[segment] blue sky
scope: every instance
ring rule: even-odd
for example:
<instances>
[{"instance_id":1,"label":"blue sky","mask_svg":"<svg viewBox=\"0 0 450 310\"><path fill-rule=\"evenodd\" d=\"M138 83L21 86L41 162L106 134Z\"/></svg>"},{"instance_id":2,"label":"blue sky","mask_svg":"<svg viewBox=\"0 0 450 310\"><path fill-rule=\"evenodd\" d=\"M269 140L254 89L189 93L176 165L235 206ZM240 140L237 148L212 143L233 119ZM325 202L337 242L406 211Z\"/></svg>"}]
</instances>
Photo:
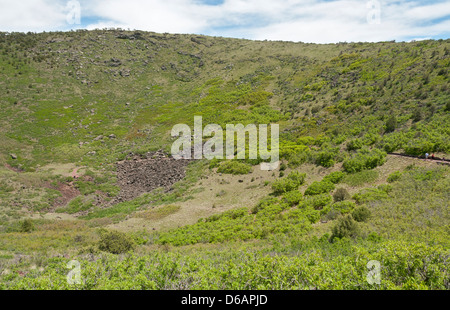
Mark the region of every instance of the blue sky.
<instances>
[{"instance_id":1,"label":"blue sky","mask_svg":"<svg viewBox=\"0 0 450 310\"><path fill-rule=\"evenodd\" d=\"M78 29L95 29L112 28L135 29L158 32L203 34L207 35L262 40L279 40L324 43L368 41L373 42L390 40L405 41L425 39L450 39L450 1L438 0L433 1L415 0L124 0L0 0L0 31L12 31L33 32Z\"/></svg>"}]
</instances>

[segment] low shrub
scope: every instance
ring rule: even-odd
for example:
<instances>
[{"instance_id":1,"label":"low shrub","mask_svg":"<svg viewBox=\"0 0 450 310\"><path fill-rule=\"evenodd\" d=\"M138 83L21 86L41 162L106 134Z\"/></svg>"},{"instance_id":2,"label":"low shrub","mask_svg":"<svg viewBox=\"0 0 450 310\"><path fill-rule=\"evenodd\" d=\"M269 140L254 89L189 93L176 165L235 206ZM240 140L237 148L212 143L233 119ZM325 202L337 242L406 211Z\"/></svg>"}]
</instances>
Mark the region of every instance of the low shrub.
<instances>
[{"instance_id":1,"label":"low shrub","mask_svg":"<svg viewBox=\"0 0 450 310\"><path fill-rule=\"evenodd\" d=\"M333 241L337 238L342 239L340 238L349 237L357 237L359 234L359 227L357 222L353 219L351 215L347 215L343 217L342 217L337 220L337 223L333 226L332 231L331 240Z\"/></svg>"},{"instance_id":2,"label":"low shrub","mask_svg":"<svg viewBox=\"0 0 450 310\"><path fill-rule=\"evenodd\" d=\"M365 222L370 218L371 214L370 210L366 207L364 206L360 206L355 209L354 209L352 213L352 217L358 222Z\"/></svg>"},{"instance_id":3,"label":"low shrub","mask_svg":"<svg viewBox=\"0 0 450 310\"><path fill-rule=\"evenodd\" d=\"M334 184L328 181L323 181L317 182L318 181L314 182L306 189L305 194L306 195L316 195L324 193L328 193L333 190L334 190L335 186Z\"/></svg>"},{"instance_id":4,"label":"low shrub","mask_svg":"<svg viewBox=\"0 0 450 310\"><path fill-rule=\"evenodd\" d=\"M387 181L387 182L392 183L400 179L402 174L402 172L398 171L397 171L393 173L388 176Z\"/></svg>"},{"instance_id":5,"label":"low shrub","mask_svg":"<svg viewBox=\"0 0 450 310\"><path fill-rule=\"evenodd\" d=\"M305 201L304 199L300 204L299 207L311 207L317 210L321 210L322 209L326 206L330 204L333 200L332 196L328 194L321 194L317 195L305 197Z\"/></svg>"},{"instance_id":6,"label":"low shrub","mask_svg":"<svg viewBox=\"0 0 450 310\"><path fill-rule=\"evenodd\" d=\"M296 171L292 171L286 178L277 180L272 184L272 188L275 194L279 195L298 189L299 186L303 184L306 177L306 173L300 173Z\"/></svg>"},{"instance_id":7,"label":"low shrub","mask_svg":"<svg viewBox=\"0 0 450 310\"><path fill-rule=\"evenodd\" d=\"M23 220L20 227L20 231L23 232L29 233L29 232L33 231L35 227L34 226L33 221L30 219L27 219Z\"/></svg>"},{"instance_id":8,"label":"low shrub","mask_svg":"<svg viewBox=\"0 0 450 310\"><path fill-rule=\"evenodd\" d=\"M299 202L303 200L303 196L301 192L297 190L296 190L285 193L283 197L285 202L291 206L297 205Z\"/></svg>"},{"instance_id":9,"label":"low shrub","mask_svg":"<svg viewBox=\"0 0 450 310\"><path fill-rule=\"evenodd\" d=\"M251 165L241 162L234 160L228 160L230 161L225 161L221 163L217 171L219 173L231 174L236 175L249 174L252 170L252 169Z\"/></svg>"},{"instance_id":10,"label":"low shrub","mask_svg":"<svg viewBox=\"0 0 450 310\"><path fill-rule=\"evenodd\" d=\"M337 172L333 172L324 177L322 181L328 181L334 184L338 184L345 176L345 173L340 171L335 171Z\"/></svg>"},{"instance_id":11,"label":"low shrub","mask_svg":"<svg viewBox=\"0 0 450 310\"><path fill-rule=\"evenodd\" d=\"M343 188L338 188L333 195L333 198L335 202L338 202L346 200L350 198L351 197L347 190Z\"/></svg>"},{"instance_id":12,"label":"low shrub","mask_svg":"<svg viewBox=\"0 0 450 310\"><path fill-rule=\"evenodd\" d=\"M118 231L108 231L103 229L99 231L100 236L100 240L98 244L98 248L102 251L108 252L114 254L119 254L124 253L130 251L134 249L136 245L133 239L126 234Z\"/></svg>"},{"instance_id":13,"label":"low shrub","mask_svg":"<svg viewBox=\"0 0 450 310\"><path fill-rule=\"evenodd\" d=\"M386 161L386 153L378 149L374 149L371 151L365 150L367 149L362 149L351 158L344 161L343 165L344 171L349 173L353 173L368 169L372 169L378 166L383 165Z\"/></svg>"},{"instance_id":14,"label":"low shrub","mask_svg":"<svg viewBox=\"0 0 450 310\"><path fill-rule=\"evenodd\" d=\"M351 212L355 207L355 203L351 201L339 201L341 202L336 202L331 205L331 208L336 210L340 212L342 214L346 214Z\"/></svg>"}]
</instances>

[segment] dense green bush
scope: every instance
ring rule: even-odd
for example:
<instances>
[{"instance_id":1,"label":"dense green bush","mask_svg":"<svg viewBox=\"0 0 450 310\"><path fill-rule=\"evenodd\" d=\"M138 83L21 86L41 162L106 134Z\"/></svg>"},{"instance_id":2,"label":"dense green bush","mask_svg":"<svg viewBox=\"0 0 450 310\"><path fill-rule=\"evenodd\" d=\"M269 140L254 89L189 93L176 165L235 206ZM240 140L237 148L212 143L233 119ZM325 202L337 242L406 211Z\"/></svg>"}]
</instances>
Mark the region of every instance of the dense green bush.
<instances>
[{"instance_id":1,"label":"dense green bush","mask_svg":"<svg viewBox=\"0 0 450 310\"><path fill-rule=\"evenodd\" d=\"M297 205L299 202L303 200L303 196L301 192L297 190L292 191L288 192L287 193L283 195L283 200L291 206Z\"/></svg>"},{"instance_id":2,"label":"dense green bush","mask_svg":"<svg viewBox=\"0 0 450 310\"><path fill-rule=\"evenodd\" d=\"M278 195L292 191L298 189L299 186L303 184L306 177L306 173L300 173L297 171L292 171L286 178L280 179L275 181L272 185L272 189L276 195Z\"/></svg>"},{"instance_id":3,"label":"dense green bush","mask_svg":"<svg viewBox=\"0 0 450 310\"><path fill-rule=\"evenodd\" d=\"M332 196L326 193L322 194L304 197L306 198L299 204L299 208L304 207L311 207L317 210L321 210L322 209L326 206L330 204L333 200Z\"/></svg>"},{"instance_id":4,"label":"dense green bush","mask_svg":"<svg viewBox=\"0 0 450 310\"><path fill-rule=\"evenodd\" d=\"M24 219L21 224L20 231L23 232L29 233L35 229L34 224L32 220L30 219Z\"/></svg>"},{"instance_id":5,"label":"dense green bush","mask_svg":"<svg viewBox=\"0 0 450 310\"><path fill-rule=\"evenodd\" d=\"M352 237L356 237L358 236L360 231L359 227L357 223L352 217L351 215L345 215L337 220L337 223L333 226L332 231L331 240L333 241L337 238Z\"/></svg>"},{"instance_id":6,"label":"dense green bush","mask_svg":"<svg viewBox=\"0 0 450 310\"><path fill-rule=\"evenodd\" d=\"M378 166L383 165L386 161L386 153L378 149L374 149L370 151L364 149L359 151L356 155L351 158L344 161L343 167L346 172L351 173L358 172L367 169L372 169Z\"/></svg>"},{"instance_id":7,"label":"dense green bush","mask_svg":"<svg viewBox=\"0 0 450 310\"><path fill-rule=\"evenodd\" d=\"M384 199L388 197L389 187L384 187L380 186L377 188L370 188L364 189L357 193L351 197L359 204L366 203L371 201L375 201Z\"/></svg>"},{"instance_id":8,"label":"dense green bush","mask_svg":"<svg viewBox=\"0 0 450 310\"><path fill-rule=\"evenodd\" d=\"M338 188L333 195L333 198L335 202L338 202L346 200L350 198L350 194L348 192L345 188Z\"/></svg>"},{"instance_id":9,"label":"dense green bush","mask_svg":"<svg viewBox=\"0 0 450 310\"><path fill-rule=\"evenodd\" d=\"M325 147L325 146L319 151L315 152L313 156L315 164L318 165L325 167L330 167L334 166L335 163L338 158L339 150L339 148Z\"/></svg>"},{"instance_id":10,"label":"dense green bush","mask_svg":"<svg viewBox=\"0 0 450 310\"><path fill-rule=\"evenodd\" d=\"M251 165L241 162L234 160L229 160L221 163L217 171L219 173L231 174L236 175L249 174L252 170L252 169Z\"/></svg>"},{"instance_id":11,"label":"dense green bush","mask_svg":"<svg viewBox=\"0 0 450 310\"><path fill-rule=\"evenodd\" d=\"M323 180L319 182L317 181L313 182L310 186L309 185L305 192L305 195L316 195L325 193L329 193L330 191L334 190L335 186L334 184L328 181L325 181Z\"/></svg>"},{"instance_id":12,"label":"dense green bush","mask_svg":"<svg viewBox=\"0 0 450 310\"><path fill-rule=\"evenodd\" d=\"M331 208L337 210L342 214L346 214L351 212L355 207L355 203L351 201L338 201L340 202L336 202L331 205Z\"/></svg>"},{"instance_id":13,"label":"dense green bush","mask_svg":"<svg viewBox=\"0 0 450 310\"><path fill-rule=\"evenodd\" d=\"M364 206L360 206L356 208L355 208L352 213L352 217L358 222L365 222L370 218L371 214L370 210L366 207Z\"/></svg>"},{"instance_id":14,"label":"dense green bush","mask_svg":"<svg viewBox=\"0 0 450 310\"><path fill-rule=\"evenodd\" d=\"M401 178L402 174L402 172L401 171L397 171L393 173L388 176L387 181L387 182L392 183L399 180Z\"/></svg>"},{"instance_id":15,"label":"dense green bush","mask_svg":"<svg viewBox=\"0 0 450 310\"><path fill-rule=\"evenodd\" d=\"M397 127L397 117L396 119L395 115L391 114L388 118L385 124L385 129L386 133L389 133L394 131Z\"/></svg>"},{"instance_id":16,"label":"dense green bush","mask_svg":"<svg viewBox=\"0 0 450 310\"><path fill-rule=\"evenodd\" d=\"M347 150L350 151L361 149L363 147L363 143L361 139L353 139L355 140L350 140L347 145Z\"/></svg>"},{"instance_id":17,"label":"dense green bush","mask_svg":"<svg viewBox=\"0 0 450 310\"><path fill-rule=\"evenodd\" d=\"M345 176L345 173L341 171L336 171L329 174L323 178L323 181L328 181L334 184L338 184Z\"/></svg>"},{"instance_id":18,"label":"dense green bush","mask_svg":"<svg viewBox=\"0 0 450 310\"><path fill-rule=\"evenodd\" d=\"M118 254L127 252L133 250L136 245L133 239L126 234L118 231L108 231L103 229L99 231L100 237L98 244L98 248L102 251L108 252L114 254Z\"/></svg>"}]
</instances>

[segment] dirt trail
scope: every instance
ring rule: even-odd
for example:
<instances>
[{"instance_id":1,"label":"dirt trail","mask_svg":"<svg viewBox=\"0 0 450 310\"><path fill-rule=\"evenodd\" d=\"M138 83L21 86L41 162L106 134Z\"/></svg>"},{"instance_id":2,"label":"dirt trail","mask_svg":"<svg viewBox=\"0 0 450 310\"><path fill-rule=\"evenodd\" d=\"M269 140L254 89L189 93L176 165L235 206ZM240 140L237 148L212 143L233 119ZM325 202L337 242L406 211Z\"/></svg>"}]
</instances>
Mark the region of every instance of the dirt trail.
<instances>
[{"instance_id":1,"label":"dirt trail","mask_svg":"<svg viewBox=\"0 0 450 310\"><path fill-rule=\"evenodd\" d=\"M439 164L450 165L450 160L442 158L436 157L433 160L430 156L428 159L421 157L404 154L396 153L388 153L388 155L400 157L404 157L417 159L428 162Z\"/></svg>"}]
</instances>

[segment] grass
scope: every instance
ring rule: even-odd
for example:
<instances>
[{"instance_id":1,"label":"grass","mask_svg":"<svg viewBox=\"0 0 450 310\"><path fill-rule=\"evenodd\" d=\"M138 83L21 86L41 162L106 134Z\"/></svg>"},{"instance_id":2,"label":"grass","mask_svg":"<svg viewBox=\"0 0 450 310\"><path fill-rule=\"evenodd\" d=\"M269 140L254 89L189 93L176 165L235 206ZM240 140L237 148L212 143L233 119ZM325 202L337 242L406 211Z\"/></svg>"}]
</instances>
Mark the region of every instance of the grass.
<instances>
[{"instance_id":1,"label":"grass","mask_svg":"<svg viewBox=\"0 0 450 310\"><path fill-rule=\"evenodd\" d=\"M448 289L448 271L440 258L448 255L448 168L437 169L433 164L413 159L385 158L384 152L401 152L418 155L426 152L448 157L450 151L448 101L449 40L410 42L311 44L287 42L267 42L185 35L142 33L142 41L116 37L132 33L115 29L31 34L0 34L0 230L1 264L20 252L31 256L22 263L7 265L13 273L0 276L0 288L65 288L66 260L56 255L68 254L81 260L86 267L83 288L157 288L262 289L301 288L338 289L373 288L354 274L363 274L367 260L376 259L383 263L383 289ZM192 125L194 115L203 116L204 124L280 124L280 154L285 166L309 174L300 183L285 177L279 181L279 172L262 173L252 161L215 163L222 167L224 175L212 174L207 161L196 161L189 166L185 179L168 192L159 190L110 206L94 206L92 201L106 194L110 199L119 193L115 177L115 162L159 148L170 152L172 125L180 123ZM94 253L102 260L87 261L80 253L90 253L98 240L97 227L122 228L126 225L149 242L140 242L133 257ZM59 184L71 184L71 173L75 167L83 167L74 185L82 195L56 210L60 216L88 211L87 215L71 220L33 220L35 230L25 233L18 230L23 218L46 216L61 193L54 188ZM357 223L361 235L329 243L334 221L354 207L355 203L370 209L372 216L366 223ZM316 191L318 195L303 197L305 190L331 173L344 170L355 173L336 174L329 180L352 193L352 199L333 206L332 186ZM23 278L13 272L27 269L34 263L47 267L43 271L33 270ZM250 211L264 197L277 199L254 214ZM272 196L270 184L279 185L278 197ZM121 60L118 67L112 66L111 57ZM425 263L421 266L412 264L411 257ZM401 171L402 175L389 178L395 171ZM121 272L123 264L130 268L127 272ZM129 77L119 73L130 69ZM329 218L329 223L321 223L321 218ZM404 169L414 163L417 168Z\"/></svg>"},{"instance_id":2,"label":"grass","mask_svg":"<svg viewBox=\"0 0 450 310\"><path fill-rule=\"evenodd\" d=\"M379 177L379 174L377 170L363 170L363 171L350 174L348 174L342 179L342 183L344 183L350 186L356 187L361 186L365 184L368 184L373 183L377 181Z\"/></svg>"},{"instance_id":3,"label":"grass","mask_svg":"<svg viewBox=\"0 0 450 310\"><path fill-rule=\"evenodd\" d=\"M179 211L181 207L180 206L172 205L168 205L166 206L162 206L155 209L153 209L146 211L141 212L136 214L135 217L142 218L146 220L152 221L153 220L160 220L166 217Z\"/></svg>"}]
</instances>

